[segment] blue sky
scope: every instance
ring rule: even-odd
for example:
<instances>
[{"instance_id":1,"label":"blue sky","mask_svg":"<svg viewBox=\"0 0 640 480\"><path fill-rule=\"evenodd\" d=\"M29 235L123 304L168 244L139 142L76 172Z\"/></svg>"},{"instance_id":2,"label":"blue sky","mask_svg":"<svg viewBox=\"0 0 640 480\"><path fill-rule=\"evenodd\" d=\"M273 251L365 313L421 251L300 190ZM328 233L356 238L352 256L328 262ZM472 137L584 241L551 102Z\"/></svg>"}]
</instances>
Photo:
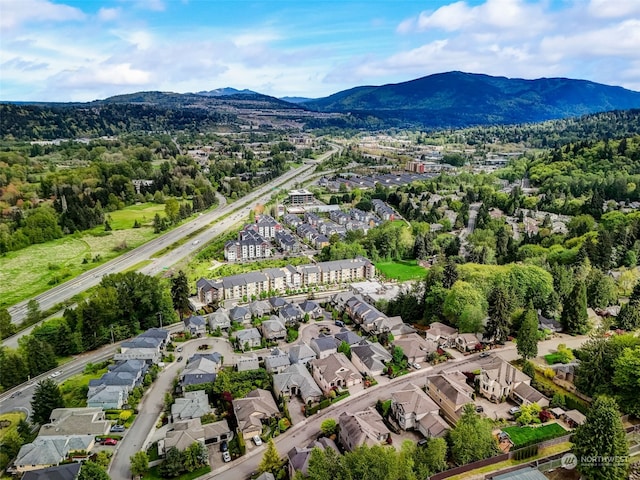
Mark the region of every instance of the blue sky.
<instances>
[{"instance_id":1,"label":"blue sky","mask_svg":"<svg viewBox=\"0 0 640 480\"><path fill-rule=\"evenodd\" d=\"M113 95L145 90L192 92L223 87L248 88L268 95L319 97L359 85L376 85L406 81L426 75L453 70L523 78L557 77L581 78L640 91L640 0L370 0L366 2L346 0L264 0L0 0L0 100L88 101Z\"/></svg>"}]
</instances>

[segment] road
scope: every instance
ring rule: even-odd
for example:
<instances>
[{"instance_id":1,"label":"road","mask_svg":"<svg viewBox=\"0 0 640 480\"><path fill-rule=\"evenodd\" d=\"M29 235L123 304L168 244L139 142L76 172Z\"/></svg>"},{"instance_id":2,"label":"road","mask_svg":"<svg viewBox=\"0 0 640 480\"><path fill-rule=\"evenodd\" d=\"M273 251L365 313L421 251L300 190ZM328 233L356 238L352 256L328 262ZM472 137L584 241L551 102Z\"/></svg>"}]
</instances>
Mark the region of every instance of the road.
<instances>
[{"instance_id":1,"label":"road","mask_svg":"<svg viewBox=\"0 0 640 480\"><path fill-rule=\"evenodd\" d=\"M257 203L267 203L277 188L287 188L296 183L301 183L311 176L317 164L337 151L339 147L335 147L314 161L309 161L262 186L238 200L228 205L221 205L213 211L205 213L159 237L98 267L86 272L35 297L42 310L46 310L61 302L69 299L81 292L98 284L104 275L120 272L128 269L142 261L151 259L152 255L203 227L217 221L223 217L228 216L205 231L195 236L188 242L173 250L140 270L142 273L155 274L179 261L196 250L213 239L249 213L252 207ZM13 323L18 323L25 318L27 310L27 300L9 308Z\"/></svg>"}]
</instances>

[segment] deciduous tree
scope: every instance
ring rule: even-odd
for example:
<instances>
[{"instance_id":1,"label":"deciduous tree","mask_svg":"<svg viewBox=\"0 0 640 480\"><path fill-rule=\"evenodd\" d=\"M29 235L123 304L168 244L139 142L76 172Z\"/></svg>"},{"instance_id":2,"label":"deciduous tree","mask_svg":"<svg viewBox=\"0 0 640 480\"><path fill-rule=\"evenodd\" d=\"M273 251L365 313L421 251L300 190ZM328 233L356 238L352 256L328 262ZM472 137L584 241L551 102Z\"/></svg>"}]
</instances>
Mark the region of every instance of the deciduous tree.
<instances>
[{"instance_id":1,"label":"deciduous tree","mask_svg":"<svg viewBox=\"0 0 640 480\"><path fill-rule=\"evenodd\" d=\"M454 428L450 433L451 445L451 452L455 462L459 465L463 465L478 460L490 457L497 452L497 444L492 432L492 426L489 421L480 417L476 412L472 404L467 404L464 408L462 416Z\"/></svg>"}]
</instances>

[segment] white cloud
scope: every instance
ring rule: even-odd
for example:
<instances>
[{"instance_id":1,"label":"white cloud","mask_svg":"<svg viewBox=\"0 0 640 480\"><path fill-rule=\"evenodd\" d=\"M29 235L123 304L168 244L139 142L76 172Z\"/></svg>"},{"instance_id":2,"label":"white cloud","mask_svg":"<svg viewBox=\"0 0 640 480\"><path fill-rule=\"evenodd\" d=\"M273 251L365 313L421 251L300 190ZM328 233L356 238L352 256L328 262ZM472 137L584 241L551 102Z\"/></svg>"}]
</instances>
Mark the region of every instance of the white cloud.
<instances>
[{"instance_id":1,"label":"white cloud","mask_svg":"<svg viewBox=\"0 0 640 480\"><path fill-rule=\"evenodd\" d=\"M121 14L121 8L106 8L104 7L99 9L98 14L98 18L102 21L112 21L118 19Z\"/></svg>"},{"instance_id":2,"label":"white cloud","mask_svg":"<svg viewBox=\"0 0 640 480\"><path fill-rule=\"evenodd\" d=\"M588 7L588 11L593 17L610 18L620 18L627 17L631 15L640 15L640 2L637 0L590 0Z\"/></svg>"},{"instance_id":3,"label":"white cloud","mask_svg":"<svg viewBox=\"0 0 640 480\"><path fill-rule=\"evenodd\" d=\"M81 10L67 5L53 3L46 0L0 0L0 28L9 29L17 27L24 24L37 22L50 21L58 22L83 20L86 16Z\"/></svg>"},{"instance_id":4,"label":"white cloud","mask_svg":"<svg viewBox=\"0 0 640 480\"><path fill-rule=\"evenodd\" d=\"M151 73L133 67L127 63L121 63L119 64L103 64L82 68L75 70L66 70L56 75L56 80L67 88L81 88L108 85L129 86L140 86L147 85L151 79Z\"/></svg>"}]
</instances>

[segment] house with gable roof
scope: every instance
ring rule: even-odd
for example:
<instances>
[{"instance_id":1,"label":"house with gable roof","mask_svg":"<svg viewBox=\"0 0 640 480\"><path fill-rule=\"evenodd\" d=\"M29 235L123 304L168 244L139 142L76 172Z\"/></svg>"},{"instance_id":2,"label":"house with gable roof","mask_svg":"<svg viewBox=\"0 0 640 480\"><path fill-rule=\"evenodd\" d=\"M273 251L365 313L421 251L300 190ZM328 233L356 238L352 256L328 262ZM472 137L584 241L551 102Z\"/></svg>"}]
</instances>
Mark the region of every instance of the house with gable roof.
<instances>
[{"instance_id":1,"label":"house with gable roof","mask_svg":"<svg viewBox=\"0 0 640 480\"><path fill-rule=\"evenodd\" d=\"M184 393L184 397L176 398L171 408L171 414L173 422L201 417L209 413L211 409L209 405L208 396L204 390L199 390L195 391L188 391Z\"/></svg>"},{"instance_id":2,"label":"house with gable roof","mask_svg":"<svg viewBox=\"0 0 640 480\"><path fill-rule=\"evenodd\" d=\"M206 327L207 323L204 317L200 316L191 316L183 320L185 328L192 336L196 336L200 337L206 333Z\"/></svg>"},{"instance_id":3,"label":"house with gable roof","mask_svg":"<svg viewBox=\"0 0 640 480\"><path fill-rule=\"evenodd\" d=\"M419 334L415 333L393 340L393 345L401 348L405 356L410 363L419 362L423 362L429 360L430 356L437 351L438 345L434 340L422 338Z\"/></svg>"},{"instance_id":4,"label":"house with gable roof","mask_svg":"<svg viewBox=\"0 0 640 480\"><path fill-rule=\"evenodd\" d=\"M280 413L275 402L271 392L261 389L255 389L247 394L245 398L235 399L232 402L233 409L238 425L238 430L242 432L245 438L249 438L262 433L262 422L271 418L278 417Z\"/></svg>"},{"instance_id":5,"label":"house with gable roof","mask_svg":"<svg viewBox=\"0 0 640 480\"><path fill-rule=\"evenodd\" d=\"M270 373L279 373L290 365L290 361L288 353L283 351L278 348L274 348L270 353L270 354L264 357L265 369Z\"/></svg>"},{"instance_id":6,"label":"house with gable roof","mask_svg":"<svg viewBox=\"0 0 640 480\"><path fill-rule=\"evenodd\" d=\"M338 352L330 355L324 358L317 359L310 362L313 377L322 390L328 394L332 389L339 388L345 389L356 384L362 383L362 376L357 369L348 359L344 353Z\"/></svg>"},{"instance_id":7,"label":"house with gable roof","mask_svg":"<svg viewBox=\"0 0 640 480\"><path fill-rule=\"evenodd\" d=\"M342 412L338 418L339 430L339 441L347 451L352 451L362 445L372 446L387 443L390 437L390 432L384 423L382 417L373 407L369 407L368 409L360 412L352 413Z\"/></svg>"},{"instance_id":8,"label":"house with gable roof","mask_svg":"<svg viewBox=\"0 0 640 480\"><path fill-rule=\"evenodd\" d=\"M473 403L472 395L474 390L466 383L466 376L459 372L454 372L447 374L440 374L430 375L426 377L426 389L428 394L434 401L439 406L441 415L449 422L455 425L461 416L464 406L469 403Z\"/></svg>"},{"instance_id":9,"label":"house with gable roof","mask_svg":"<svg viewBox=\"0 0 640 480\"><path fill-rule=\"evenodd\" d=\"M338 448L334 441L328 437L321 437L304 448L296 446L288 452L287 456L288 460L289 478L293 479L298 471L306 476L308 471L310 457L314 448L319 448L325 450L329 448L333 449L339 456L340 454ZM274 480L273 476L271 479L263 479L266 480ZM263 480L258 478L255 480Z\"/></svg>"},{"instance_id":10,"label":"house with gable roof","mask_svg":"<svg viewBox=\"0 0 640 480\"><path fill-rule=\"evenodd\" d=\"M229 315L229 311L223 307L220 307L214 312L206 316L206 319L208 323L210 330L214 331L219 328L222 330L226 330L230 328L231 324L231 319Z\"/></svg>"},{"instance_id":11,"label":"house with gable roof","mask_svg":"<svg viewBox=\"0 0 640 480\"><path fill-rule=\"evenodd\" d=\"M316 359L316 354L305 342L301 342L297 344L290 347L289 352L289 356L291 364L301 364L306 365L312 360Z\"/></svg>"},{"instance_id":12,"label":"house with gable roof","mask_svg":"<svg viewBox=\"0 0 640 480\"><path fill-rule=\"evenodd\" d=\"M392 356L388 351L377 342L374 343L364 340L358 344L351 346L351 361L358 371L374 376L382 375L386 367L386 363L392 360Z\"/></svg>"},{"instance_id":13,"label":"house with gable roof","mask_svg":"<svg viewBox=\"0 0 640 480\"><path fill-rule=\"evenodd\" d=\"M256 328L250 328L248 329L240 330L236 332L236 343L239 349L244 350L250 349L261 346L262 338L260 331Z\"/></svg>"},{"instance_id":14,"label":"house with gable roof","mask_svg":"<svg viewBox=\"0 0 640 480\"><path fill-rule=\"evenodd\" d=\"M287 335L287 330L283 322L276 316L272 315L269 320L263 321L260 327L263 336L266 340L271 341L284 340Z\"/></svg>"},{"instance_id":15,"label":"house with gable roof","mask_svg":"<svg viewBox=\"0 0 640 480\"><path fill-rule=\"evenodd\" d=\"M329 355L337 353L337 349L341 342L334 337L329 335L321 334L318 337L312 338L309 345L311 349L315 352L318 359L322 359L328 357Z\"/></svg>"},{"instance_id":16,"label":"house with gable roof","mask_svg":"<svg viewBox=\"0 0 640 480\"><path fill-rule=\"evenodd\" d=\"M424 391L414 384L410 384L407 389L392 392L391 397L391 412L401 428L405 430L414 429L423 434L426 438L439 437L444 436L449 429L448 425L439 414L439 407Z\"/></svg>"},{"instance_id":17,"label":"house with gable roof","mask_svg":"<svg viewBox=\"0 0 640 480\"><path fill-rule=\"evenodd\" d=\"M292 364L273 376L274 391L277 396L282 396L288 398L296 396L300 397L304 403L319 401L322 397L322 392L309 372L303 364Z\"/></svg>"}]
</instances>

